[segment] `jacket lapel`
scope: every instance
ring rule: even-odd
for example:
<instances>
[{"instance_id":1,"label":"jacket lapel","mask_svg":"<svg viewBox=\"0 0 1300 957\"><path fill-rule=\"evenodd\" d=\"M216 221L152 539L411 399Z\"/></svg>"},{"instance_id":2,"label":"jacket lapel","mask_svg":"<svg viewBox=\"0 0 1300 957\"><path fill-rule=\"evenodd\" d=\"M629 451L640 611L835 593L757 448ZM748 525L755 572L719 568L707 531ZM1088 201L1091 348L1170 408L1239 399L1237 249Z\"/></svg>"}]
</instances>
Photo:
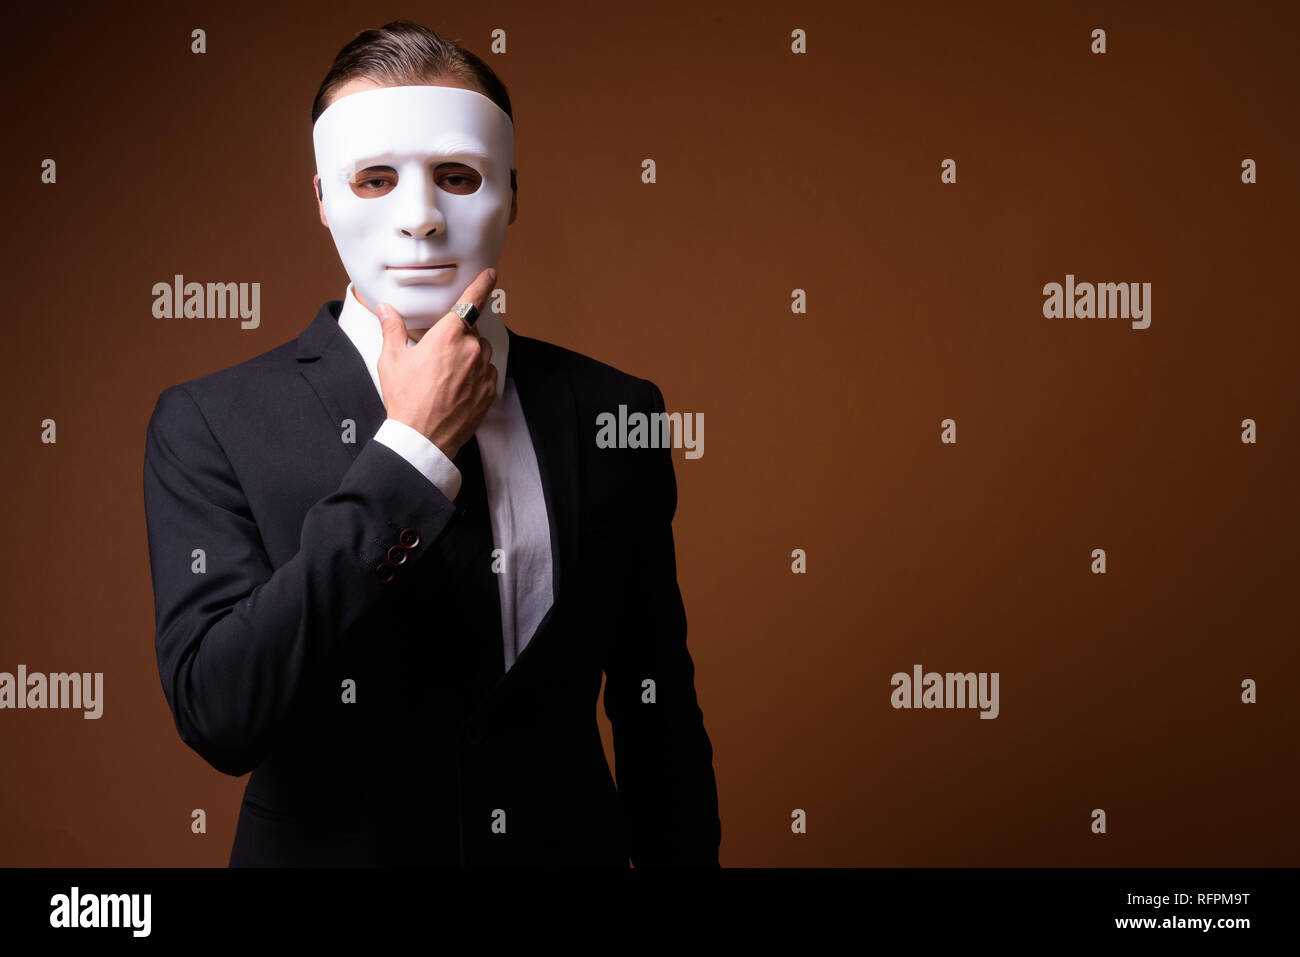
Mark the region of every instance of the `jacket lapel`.
<instances>
[{"instance_id":1,"label":"jacket lapel","mask_svg":"<svg viewBox=\"0 0 1300 957\"><path fill-rule=\"evenodd\" d=\"M511 333L507 375L514 379L537 459L550 525L554 581L554 606L559 604L565 582L565 570L571 566L577 546L579 437L575 401L570 384L562 370L544 361L533 339ZM523 654L533 645L530 641Z\"/></svg>"},{"instance_id":2,"label":"jacket lapel","mask_svg":"<svg viewBox=\"0 0 1300 957\"><path fill-rule=\"evenodd\" d=\"M354 460L358 456L360 448L378 429L386 417L386 411L360 354L337 324L343 300L333 300L322 306L313 322L298 339L297 356L299 370L315 390L335 425L339 437L343 435L344 421L351 420L355 425L352 443L342 443Z\"/></svg>"},{"instance_id":3,"label":"jacket lapel","mask_svg":"<svg viewBox=\"0 0 1300 957\"><path fill-rule=\"evenodd\" d=\"M578 540L578 468L579 436L574 395L565 372L550 360L539 341L508 331L509 337L507 375L515 384L537 460L548 516L552 549L553 603L511 669L496 683L470 717L472 723L490 711L506 693L532 678L542 649L556 637L551 626L562 602L573 588L571 581Z\"/></svg>"}]
</instances>

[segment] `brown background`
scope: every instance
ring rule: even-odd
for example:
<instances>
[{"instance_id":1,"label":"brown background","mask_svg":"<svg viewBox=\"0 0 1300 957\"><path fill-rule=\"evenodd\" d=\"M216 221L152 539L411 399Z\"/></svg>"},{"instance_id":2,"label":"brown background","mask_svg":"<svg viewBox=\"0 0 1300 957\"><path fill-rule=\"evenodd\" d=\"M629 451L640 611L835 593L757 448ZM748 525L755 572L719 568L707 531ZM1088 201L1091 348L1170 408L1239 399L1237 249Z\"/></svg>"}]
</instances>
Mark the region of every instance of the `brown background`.
<instances>
[{"instance_id":1,"label":"brown background","mask_svg":"<svg viewBox=\"0 0 1300 957\"><path fill-rule=\"evenodd\" d=\"M1295 37L1300 23L1294 4L1178 4L1142 12L1127 3L518 4L448 6L317 3L288 12L264 3L31 8L10 32L4 64L6 446L0 671L104 671L104 718L87 722L78 711L0 711L0 864L225 865L244 781L220 776L179 741L158 680L141 486L145 423L162 388L241 361L295 337L347 281L312 199L311 99L335 52L360 29L409 16L480 53L509 86L516 112L519 207L500 266L512 329L582 351L661 385L670 410L705 413L704 458L674 453L681 499L674 529L700 700L715 749L726 865L1300 865L1297 771L1297 331L1295 230L1300 204ZM262 327L244 332L235 320L155 320L151 287L177 273L193 281L261 282ZM891 709L889 675L912 668L1000 672L1002 713ZM1152 282L1152 324L1043 318L1041 287L1071 272L1081 281ZM790 315L791 289L808 290L809 315ZM1092 808L1108 810L1109 834L1089 833ZM1259 704L1239 703L1244 677L1259 681ZM789 53L791 29L808 31L808 55ZM1240 443L1241 419L1258 421L1259 445ZM959 183L941 186L939 163L956 158ZM1107 29L1109 53L1089 53L1092 28ZM489 54L491 29L507 30L508 54ZM943 418L958 420L958 445L938 441ZM1094 547L1107 549L1109 574L1089 573ZM189 833L194 807L208 810L208 834ZM793 548L808 550L808 574L790 574ZM1258 185L1239 182L1244 157L1259 163ZM791 809L808 811L808 834L790 833ZM658 184L639 182L644 157L658 161ZM58 421L57 445L39 442L44 417ZM39 183L44 158L58 161L57 185ZM192 28L207 30L208 53L190 53Z\"/></svg>"}]
</instances>

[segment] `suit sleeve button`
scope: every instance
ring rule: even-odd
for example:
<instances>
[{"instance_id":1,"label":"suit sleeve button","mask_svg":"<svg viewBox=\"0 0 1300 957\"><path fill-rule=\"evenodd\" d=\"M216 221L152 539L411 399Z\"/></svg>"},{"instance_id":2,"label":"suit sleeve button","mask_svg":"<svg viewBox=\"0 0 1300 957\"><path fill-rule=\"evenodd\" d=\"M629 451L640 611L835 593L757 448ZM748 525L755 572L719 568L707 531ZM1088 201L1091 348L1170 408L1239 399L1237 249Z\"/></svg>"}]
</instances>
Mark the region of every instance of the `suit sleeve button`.
<instances>
[{"instance_id":1,"label":"suit sleeve button","mask_svg":"<svg viewBox=\"0 0 1300 957\"><path fill-rule=\"evenodd\" d=\"M395 567L386 560L377 566L375 570L379 581L386 584L394 580L395 576Z\"/></svg>"},{"instance_id":2,"label":"suit sleeve button","mask_svg":"<svg viewBox=\"0 0 1300 957\"><path fill-rule=\"evenodd\" d=\"M395 545L388 550L387 557L388 562L395 566L403 564L407 559L407 551L399 546Z\"/></svg>"},{"instance_id":3,"label":"suit sleeve button","mask_svg":"<svg viewBox=\"0 0 1300 957\"><path fill-rule=\"evenodd\" d=\"M398 540L401 547L405 549L413 549L419 545L420 541L419 533L414 528L406 528L401 531Z\"/></svg>"}]
</instances>

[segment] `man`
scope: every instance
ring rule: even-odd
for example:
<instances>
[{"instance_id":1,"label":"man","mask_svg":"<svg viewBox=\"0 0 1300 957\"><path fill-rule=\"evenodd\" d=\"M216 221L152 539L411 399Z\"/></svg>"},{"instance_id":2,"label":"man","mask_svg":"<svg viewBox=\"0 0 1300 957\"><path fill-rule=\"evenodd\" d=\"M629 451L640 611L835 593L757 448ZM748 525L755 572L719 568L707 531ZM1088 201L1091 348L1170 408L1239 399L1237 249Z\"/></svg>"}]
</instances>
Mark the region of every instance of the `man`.
<instances>
[{"instance_id":1,"label":"man","mask_svg":"<svg viewBox=\"0 0 1300 957\"><path fill-rule=\"evenodd\" d=\"M249 776L229 863L239 865L718 865L720 830L711 746L696 699L671 529L677 493L669 449L597 449L596 416L613 411L663 413L663 396L653 383L505 328L488 303L506 227L517 215L512 116L505 88L480 59L422 27L400 21L360 35L338 55L312 110L317 163L313 191L351 281L342 300L327 302L300 337L243 363L162 391L147 430L144 481L160 677L181 738L222 773ZM615 747L616 788L594 720L602 670Z\"/></svg>"}]
</instances>

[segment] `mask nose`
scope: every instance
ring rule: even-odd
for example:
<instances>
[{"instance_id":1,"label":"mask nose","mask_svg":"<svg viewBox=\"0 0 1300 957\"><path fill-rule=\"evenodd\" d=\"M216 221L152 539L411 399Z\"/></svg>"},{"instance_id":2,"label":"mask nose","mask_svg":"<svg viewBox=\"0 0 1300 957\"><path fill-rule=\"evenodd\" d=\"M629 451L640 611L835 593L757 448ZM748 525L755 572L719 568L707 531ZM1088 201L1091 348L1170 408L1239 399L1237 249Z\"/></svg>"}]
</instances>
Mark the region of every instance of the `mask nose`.
<instances>
[{"instance_id":1,"label":"mask nose","mask_svg":"<svg viewBox=\"0 0 1300 957\"><path fill-rule=\"evenodd\" d=\"M445 218L437 205L437 187L431 171L422 170L414 176L416 182L412 184L410 175L406 181L408 185L398 221L398 231L404 237L420 239L445 231L446 223Z\"/></svg>"}]
</instances>

